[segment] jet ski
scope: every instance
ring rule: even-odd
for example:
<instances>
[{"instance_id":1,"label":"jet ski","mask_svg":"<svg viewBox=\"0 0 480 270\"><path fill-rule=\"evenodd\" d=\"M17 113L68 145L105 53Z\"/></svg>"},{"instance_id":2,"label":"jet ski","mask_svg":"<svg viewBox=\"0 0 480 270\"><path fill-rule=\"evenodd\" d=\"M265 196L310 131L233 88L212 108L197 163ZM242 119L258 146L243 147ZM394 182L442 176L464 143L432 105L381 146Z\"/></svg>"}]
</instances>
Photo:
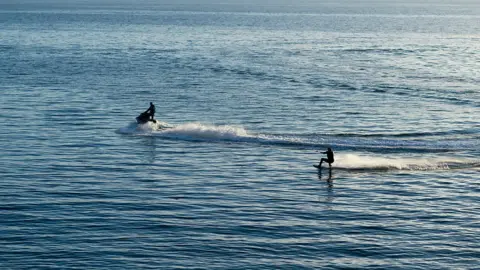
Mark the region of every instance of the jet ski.
<instances>
[{"instance_id":1,"label":"jet ski","mask_svg":"<svg viewBox=\"0 0 480 270\"><path fill-rule=\"evenodd\" d=\"M150 122L157 123L157 120L153 119L150 119L151 114L146 112L144 112L137 116L136 119L137 123L140 124L144 124L150 121Z\"/></svg>"}]
</instances>

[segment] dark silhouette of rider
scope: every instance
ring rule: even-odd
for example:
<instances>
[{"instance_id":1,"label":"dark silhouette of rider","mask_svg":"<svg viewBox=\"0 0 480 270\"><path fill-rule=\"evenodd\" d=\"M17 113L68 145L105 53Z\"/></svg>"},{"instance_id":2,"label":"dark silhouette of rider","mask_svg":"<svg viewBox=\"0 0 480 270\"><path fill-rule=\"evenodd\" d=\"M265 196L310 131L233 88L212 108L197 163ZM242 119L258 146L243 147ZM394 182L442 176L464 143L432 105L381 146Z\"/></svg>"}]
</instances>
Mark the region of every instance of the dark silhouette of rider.
<instances>
[{"instance_id":1,"label":"dark silhouette of rider","mask_svg":"<svg viewBox=\"0 0 480 270\"><path fill-rule=\"evenodd\" d=\"M320 162L318 166L318 167L322 167L321 166L324 161L328 163L330 168L331 168L331 165L334 161L334 154L330 147L328 148L326 152L322 152L322 153L327 155L327 158L321 158Z\"/></svg>"},{"instance_id":2,"label":"dark silhouette of rider","mask_svg":"<svg viewBox=\"0 0 480 270\"><path fill-rule=\"evenodd\" d=\"M154 119L154 115L156 110L155 111L155 106L151 101L150 103L150 107L144 112L149 115L149 119L153 120Z\"/></svg>"}]
</instances>

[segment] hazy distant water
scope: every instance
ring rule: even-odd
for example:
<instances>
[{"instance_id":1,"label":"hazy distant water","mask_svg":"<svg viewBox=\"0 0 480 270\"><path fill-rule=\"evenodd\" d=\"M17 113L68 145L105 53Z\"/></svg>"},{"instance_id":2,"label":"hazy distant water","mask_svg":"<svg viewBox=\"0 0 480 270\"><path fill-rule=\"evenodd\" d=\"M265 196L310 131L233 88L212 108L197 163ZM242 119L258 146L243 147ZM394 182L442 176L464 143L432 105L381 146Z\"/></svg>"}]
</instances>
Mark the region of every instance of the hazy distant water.
<instances>
[{"instance_id":1,"label":"hazy distant water","mask_svg":"<svg viewBox=\"0 0 480 270\"><path fill-rule=\"evenodd\" d=\"M480 106L480 8L475 2L424 4L341 3L285 5L224 5L156 4L145 1L132 6L123 1L115 5L85 1L81 4L0 4L0 147L0 269L11 269L362 269L478 269L480 253L479 238ZM161 132L149 126L137 126L133 120L152 100L157 106L157 118L172 127ZM331 173L312 168L328 146L334 149L337 158Z\"/></svg>"}]
</instances>

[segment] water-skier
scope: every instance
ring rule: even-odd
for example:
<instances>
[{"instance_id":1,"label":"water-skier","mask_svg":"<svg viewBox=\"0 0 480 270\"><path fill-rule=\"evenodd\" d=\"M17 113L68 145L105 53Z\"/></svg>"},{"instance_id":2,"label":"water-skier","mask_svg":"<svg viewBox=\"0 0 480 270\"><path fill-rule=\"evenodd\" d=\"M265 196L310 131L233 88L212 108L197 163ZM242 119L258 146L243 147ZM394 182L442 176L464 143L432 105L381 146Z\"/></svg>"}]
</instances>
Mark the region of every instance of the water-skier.
<instances>
[{"instance_id":1,"label":"water-skier","mask_svg":"<svg viewBox=\"0 0 480 270\"><path fill-rule=\"evenodd\" d=\"M322 152L322 153L327 155L327 158L321 158L320 162L318 166L320 169L321 167L321 166L324 161L328 163L330 168L331 168L332 165L331 165L334 161L334 154L331 148L328 148L326 152Z\"/></svg>"},{"instance_id":2,"label":"water-skier","mask_svg":"<svg viewBox=\"0 0 480 270\"><path fill-rule=\"evenodd\" d=\"M149 115L149 119L153 120L154 118L155 111L155 107L153 103L151 101L150 103L150 107L144 112Z\"/></svg>"}]
</instances>

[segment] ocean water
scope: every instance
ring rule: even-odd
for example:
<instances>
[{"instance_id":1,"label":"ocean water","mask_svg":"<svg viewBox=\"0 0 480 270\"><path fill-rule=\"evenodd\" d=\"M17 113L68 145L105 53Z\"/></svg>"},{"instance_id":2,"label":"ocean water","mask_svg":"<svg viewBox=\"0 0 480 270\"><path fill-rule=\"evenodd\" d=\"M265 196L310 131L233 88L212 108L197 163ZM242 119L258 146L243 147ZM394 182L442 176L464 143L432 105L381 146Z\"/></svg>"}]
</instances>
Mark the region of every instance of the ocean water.
<instances>
[{"instance_id":1,"label":"ocean water","mask_svg":"<svg viewBox=\"0 0 480 270\"><path fill-rule=\"evenodd\" d=\"M428 1L425 5L407 1L387 4L379 1L320 3L260 2L190 3L87 1L73 3L23 1L0 4L0 269L480 269L480 5L474 1ZM147 108L150 101L157 105L156 118L169 128L159 129L153 124L137 125L134 118ZM336 152L332 170L314 168L328 146Z\"/></svg>"}]
</instances>

